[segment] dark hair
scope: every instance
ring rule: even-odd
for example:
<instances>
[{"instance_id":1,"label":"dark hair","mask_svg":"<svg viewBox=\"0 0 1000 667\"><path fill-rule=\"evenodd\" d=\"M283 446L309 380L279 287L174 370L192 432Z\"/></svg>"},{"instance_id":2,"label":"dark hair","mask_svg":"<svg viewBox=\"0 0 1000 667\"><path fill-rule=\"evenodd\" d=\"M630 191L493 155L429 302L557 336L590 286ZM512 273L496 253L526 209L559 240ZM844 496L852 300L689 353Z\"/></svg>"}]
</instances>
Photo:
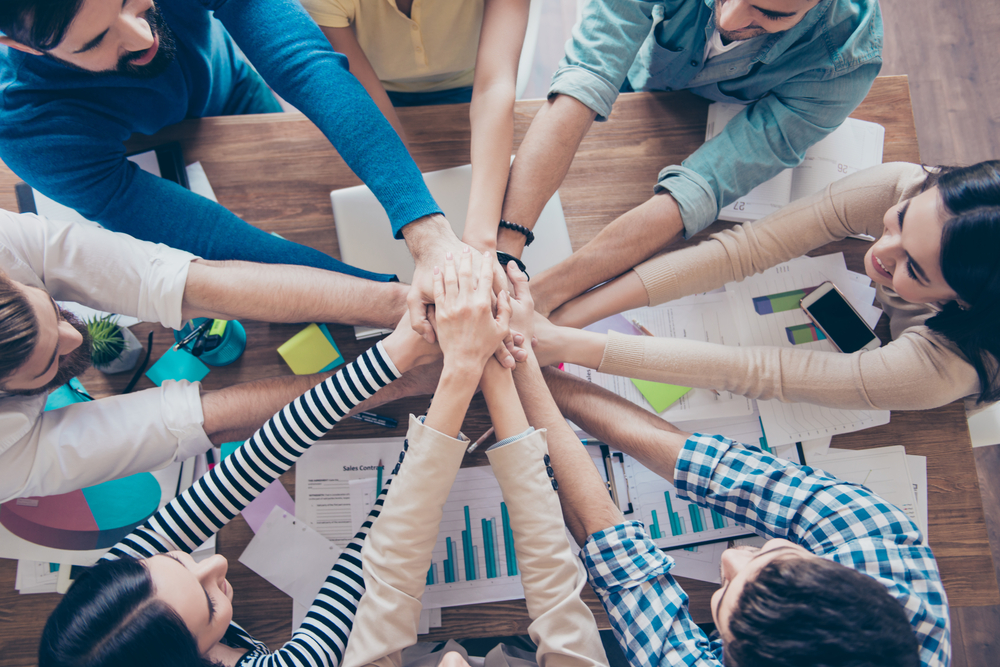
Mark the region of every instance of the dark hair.
<instances>
[{"instance_id":1,"label":"dark hair","mask_svg":"<svg viewBox=\"0 0 1000 667\"><path fill-rule=\"evenodd\" d=\"M0 271L0 382L5 380L24 364L34 351L38 338L39 326L37 318L31 305L21 289L8 277Z\"/></svg>"},{"instance_id":2,"label":"dark hair","mask_svg":"<svg viewBox=\"0 0 1000 667\"><path fill-rule=\"evenodd\" d=\"M977 402L981 404L1000 400L1000 374L997 361L1000 357L1000 336L997 332L1000 325L1000 159L959 168L945 167L929 174L923 188L938 187L944 212L947 217L942 232L940 262L945 281L958 295L961 303L953 301L946 304L942 311L926 322L929 328L951 340L967 358L978 374L981 389Z\"/></svg>"},{"instance_id":3,"label":"dark hair","mask_svg":"<svg viewBox=\"0 0 1000 667\"><path fill-rule=\"evenodd\" d=\"M885 586L866 574L825 559L814 558L777 559L764 566L755 578L747 582L730 617L728 628L732 637L724 646L726 666L731 667L917 667L919 663L919 647L902 605L890 595Z\"/></svg>"},{"instance_id":4,"label":"dark hair","mask_svg":"<svg viewBox=\"0 0 1000 667\"><path fill-rule=\"evenodd\" d=\"M118 560L100 561L77 579L49 618L44 628L39 650L39 667L209 667L217 664L199 654L195 639L175 610L155 597L152 579L147 569L137 559L125 557Z\"/></svg>"},{"instance_id":5,"label":"dark hair","mask_svg":"<svg viewBox=\"0 0 1000 667\"><path fill-rule=\"evenodd\" d=\"M0 5L0 29L5 35L18 42L41 51L47 51L55 47L63 40L66 31L78 12L84 0L4 0Z\"/></svg>"}]
</instances>

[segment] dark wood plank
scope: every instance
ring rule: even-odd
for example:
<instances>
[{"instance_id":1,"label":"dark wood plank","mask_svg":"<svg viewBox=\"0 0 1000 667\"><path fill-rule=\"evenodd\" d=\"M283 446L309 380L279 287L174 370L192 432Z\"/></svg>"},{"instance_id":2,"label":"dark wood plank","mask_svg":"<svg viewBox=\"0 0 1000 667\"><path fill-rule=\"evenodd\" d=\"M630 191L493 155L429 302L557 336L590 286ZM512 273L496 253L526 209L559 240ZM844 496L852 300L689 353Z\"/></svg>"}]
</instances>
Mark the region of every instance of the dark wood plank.
<instances>
[{"instance_id":1,"label":"dark wood plank","mask_svg":"<svg viewBox=\"0 0 1000 667\"><path fill-rule=\"evenodd\" d=\"M1000 606L995 605L984 607L954 608L952 615L953 622L958 621L953 626L953 651L956 656L960 656L968 666L989 666L996 665L1000 659L1000 638L995 630L1000 626ZM953 660L952 665L957 667L959 663Z\"/></svg>"}]
</instances>

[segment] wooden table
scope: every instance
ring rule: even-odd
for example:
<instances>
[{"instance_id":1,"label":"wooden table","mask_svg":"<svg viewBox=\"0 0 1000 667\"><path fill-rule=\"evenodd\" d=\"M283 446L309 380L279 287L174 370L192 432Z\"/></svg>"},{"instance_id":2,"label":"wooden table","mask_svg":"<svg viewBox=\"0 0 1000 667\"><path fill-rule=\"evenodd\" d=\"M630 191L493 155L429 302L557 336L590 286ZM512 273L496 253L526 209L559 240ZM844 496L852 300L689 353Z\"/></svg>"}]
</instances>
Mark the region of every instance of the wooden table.
<instances>
[{"instance_id":1,"label":"wooden table","mask_svg":"<svg viewBox=\"0 0 1000 667\"><path fill-rule=\"evenodd\" d=\"M297 113L189 120L151 137L134 138L130 147L137 149L173 140L181 140L187 161L201 161L221 203L250 223L339 257L328 192L360 183L313 125ZM574 250L582 246L612 219L649 198L657 171L664 165L678 163L703 143L707 102L687 93L621 95L608 122L595 124L583 142L560 192ZM928 456L929 535L952 606L980 606L1000 603L985 527L974 461L962 405L955 404L931 411L894 413L889 425L834 438L834 446L859 449L903 443L909 453ZM219 533L218 550L230 559L230 579L237 593L236 620L273 647L290 637L291 601L236 560L253 534L240 516ZM426 172L469 162L468 107L460 106L399 109L418 165ZM15 562L0 560L0 659L3 665L34 664L40 627L59 597L55 595L18 596L14 590ZM880 77L854 116L886 126L884 160L920 162L906 77ZM230 367L213 369L203 383L208 389L289 372L274 349L302 327L247 322L249 347L242 360ZM432 638L506 635L525 632L527 621L524 601L445 609L442 628L431 631ZM403 436L407 412L423 413L428 403L427 397L406 399L378 410L397 419L401 425L392 432L349 419L334 429L332 438ZM709 621L708 600L715 585L682 579L696 621ZM128 378L106 377L91 369L81 380L97 396L117 393ZM864 243L847 240L824 247L817 255L844 250L849 268L861 272ZM521 141L541 101L520 101L515 108L515 145ZM351 328L339 326L330 329L347 358L353 358L369 345L355 342ZM475 399L463 430L475 437L489 426L484 403ZM4 167L0 171L0 207L17 210L12 188L17 179ZM135 328L144 342L146 331L157 329L153 359L166 350L170 334L159 326L140 325ZM585 595L603 627L608 627L605 615L588 587ZM482 447L465 465L485 465ZM294 469L281 480L294 493ZM137 388L152 386L144 377Z\"/></svg>"}]
</instances>

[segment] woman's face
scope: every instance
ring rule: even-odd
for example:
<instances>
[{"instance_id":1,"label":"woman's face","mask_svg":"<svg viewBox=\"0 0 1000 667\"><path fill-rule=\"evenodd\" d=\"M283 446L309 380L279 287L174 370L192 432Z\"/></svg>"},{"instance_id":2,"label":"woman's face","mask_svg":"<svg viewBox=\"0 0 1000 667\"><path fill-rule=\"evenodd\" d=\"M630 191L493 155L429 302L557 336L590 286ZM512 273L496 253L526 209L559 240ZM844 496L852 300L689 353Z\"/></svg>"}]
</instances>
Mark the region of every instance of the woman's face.
<instances>
[{"instance_id":1,"label":"woman's face","mask_svg":"<svg viewBox=\"0 0 1000 667\"><path fill-rule=\"evenodd\" d=\"M200 654L204 654L218 644L232 620L232 589L225 577L228 570L228 563L224 556L214 555L197 563L188 553L176 551L149 558L143 561L153 581L155 596L166 603L179 614L196 640Z\"/></svg>"},{"instance_id":2,"label":"woman's face","mask_svg":"<svg viewBox=\"0 0 1000 667\"><path fill-rule=\"evenodd\" d=\"M904 300L914 303L933 303L958 299L957 295L944 280L940 263L941 239L945 219L938 189L934 187L889 209L884 216L884 232L881 238L873 244L865 256L865 271L874 282L893 289Z\"/></svg>"}]
</instances>

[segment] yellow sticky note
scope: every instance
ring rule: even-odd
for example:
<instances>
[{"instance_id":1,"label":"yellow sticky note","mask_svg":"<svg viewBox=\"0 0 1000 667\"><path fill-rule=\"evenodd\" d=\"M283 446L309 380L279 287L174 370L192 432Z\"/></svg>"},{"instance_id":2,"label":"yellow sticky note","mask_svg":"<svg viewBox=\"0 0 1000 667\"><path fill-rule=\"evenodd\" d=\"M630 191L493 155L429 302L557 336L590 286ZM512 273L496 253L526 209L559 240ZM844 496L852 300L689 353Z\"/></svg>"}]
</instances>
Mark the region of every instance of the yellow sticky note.
<instances>
[{"instance_id":1,"label":"yellow sticky note","mask_svg":"<svg viewBox=\"0 0 1000 667\"><path fill-rule=\"evenodd\" d=\"M343 362L343 358L333 341L325 326L312 323L279 347L278 352L296 375L305 375L330 370Z\"/></svg>"},{"instance_id":2,"label":"yellow sticky note","mask_svg":"<svg viewBox=\"0 0 1000 667\"><path fill-rule=\"evenodd\" d=\"M682 397L685 394L691 390L691 388L669 384L635 379L630 379L657 413L661 413Z\"/></svg>"}]
</instances>

